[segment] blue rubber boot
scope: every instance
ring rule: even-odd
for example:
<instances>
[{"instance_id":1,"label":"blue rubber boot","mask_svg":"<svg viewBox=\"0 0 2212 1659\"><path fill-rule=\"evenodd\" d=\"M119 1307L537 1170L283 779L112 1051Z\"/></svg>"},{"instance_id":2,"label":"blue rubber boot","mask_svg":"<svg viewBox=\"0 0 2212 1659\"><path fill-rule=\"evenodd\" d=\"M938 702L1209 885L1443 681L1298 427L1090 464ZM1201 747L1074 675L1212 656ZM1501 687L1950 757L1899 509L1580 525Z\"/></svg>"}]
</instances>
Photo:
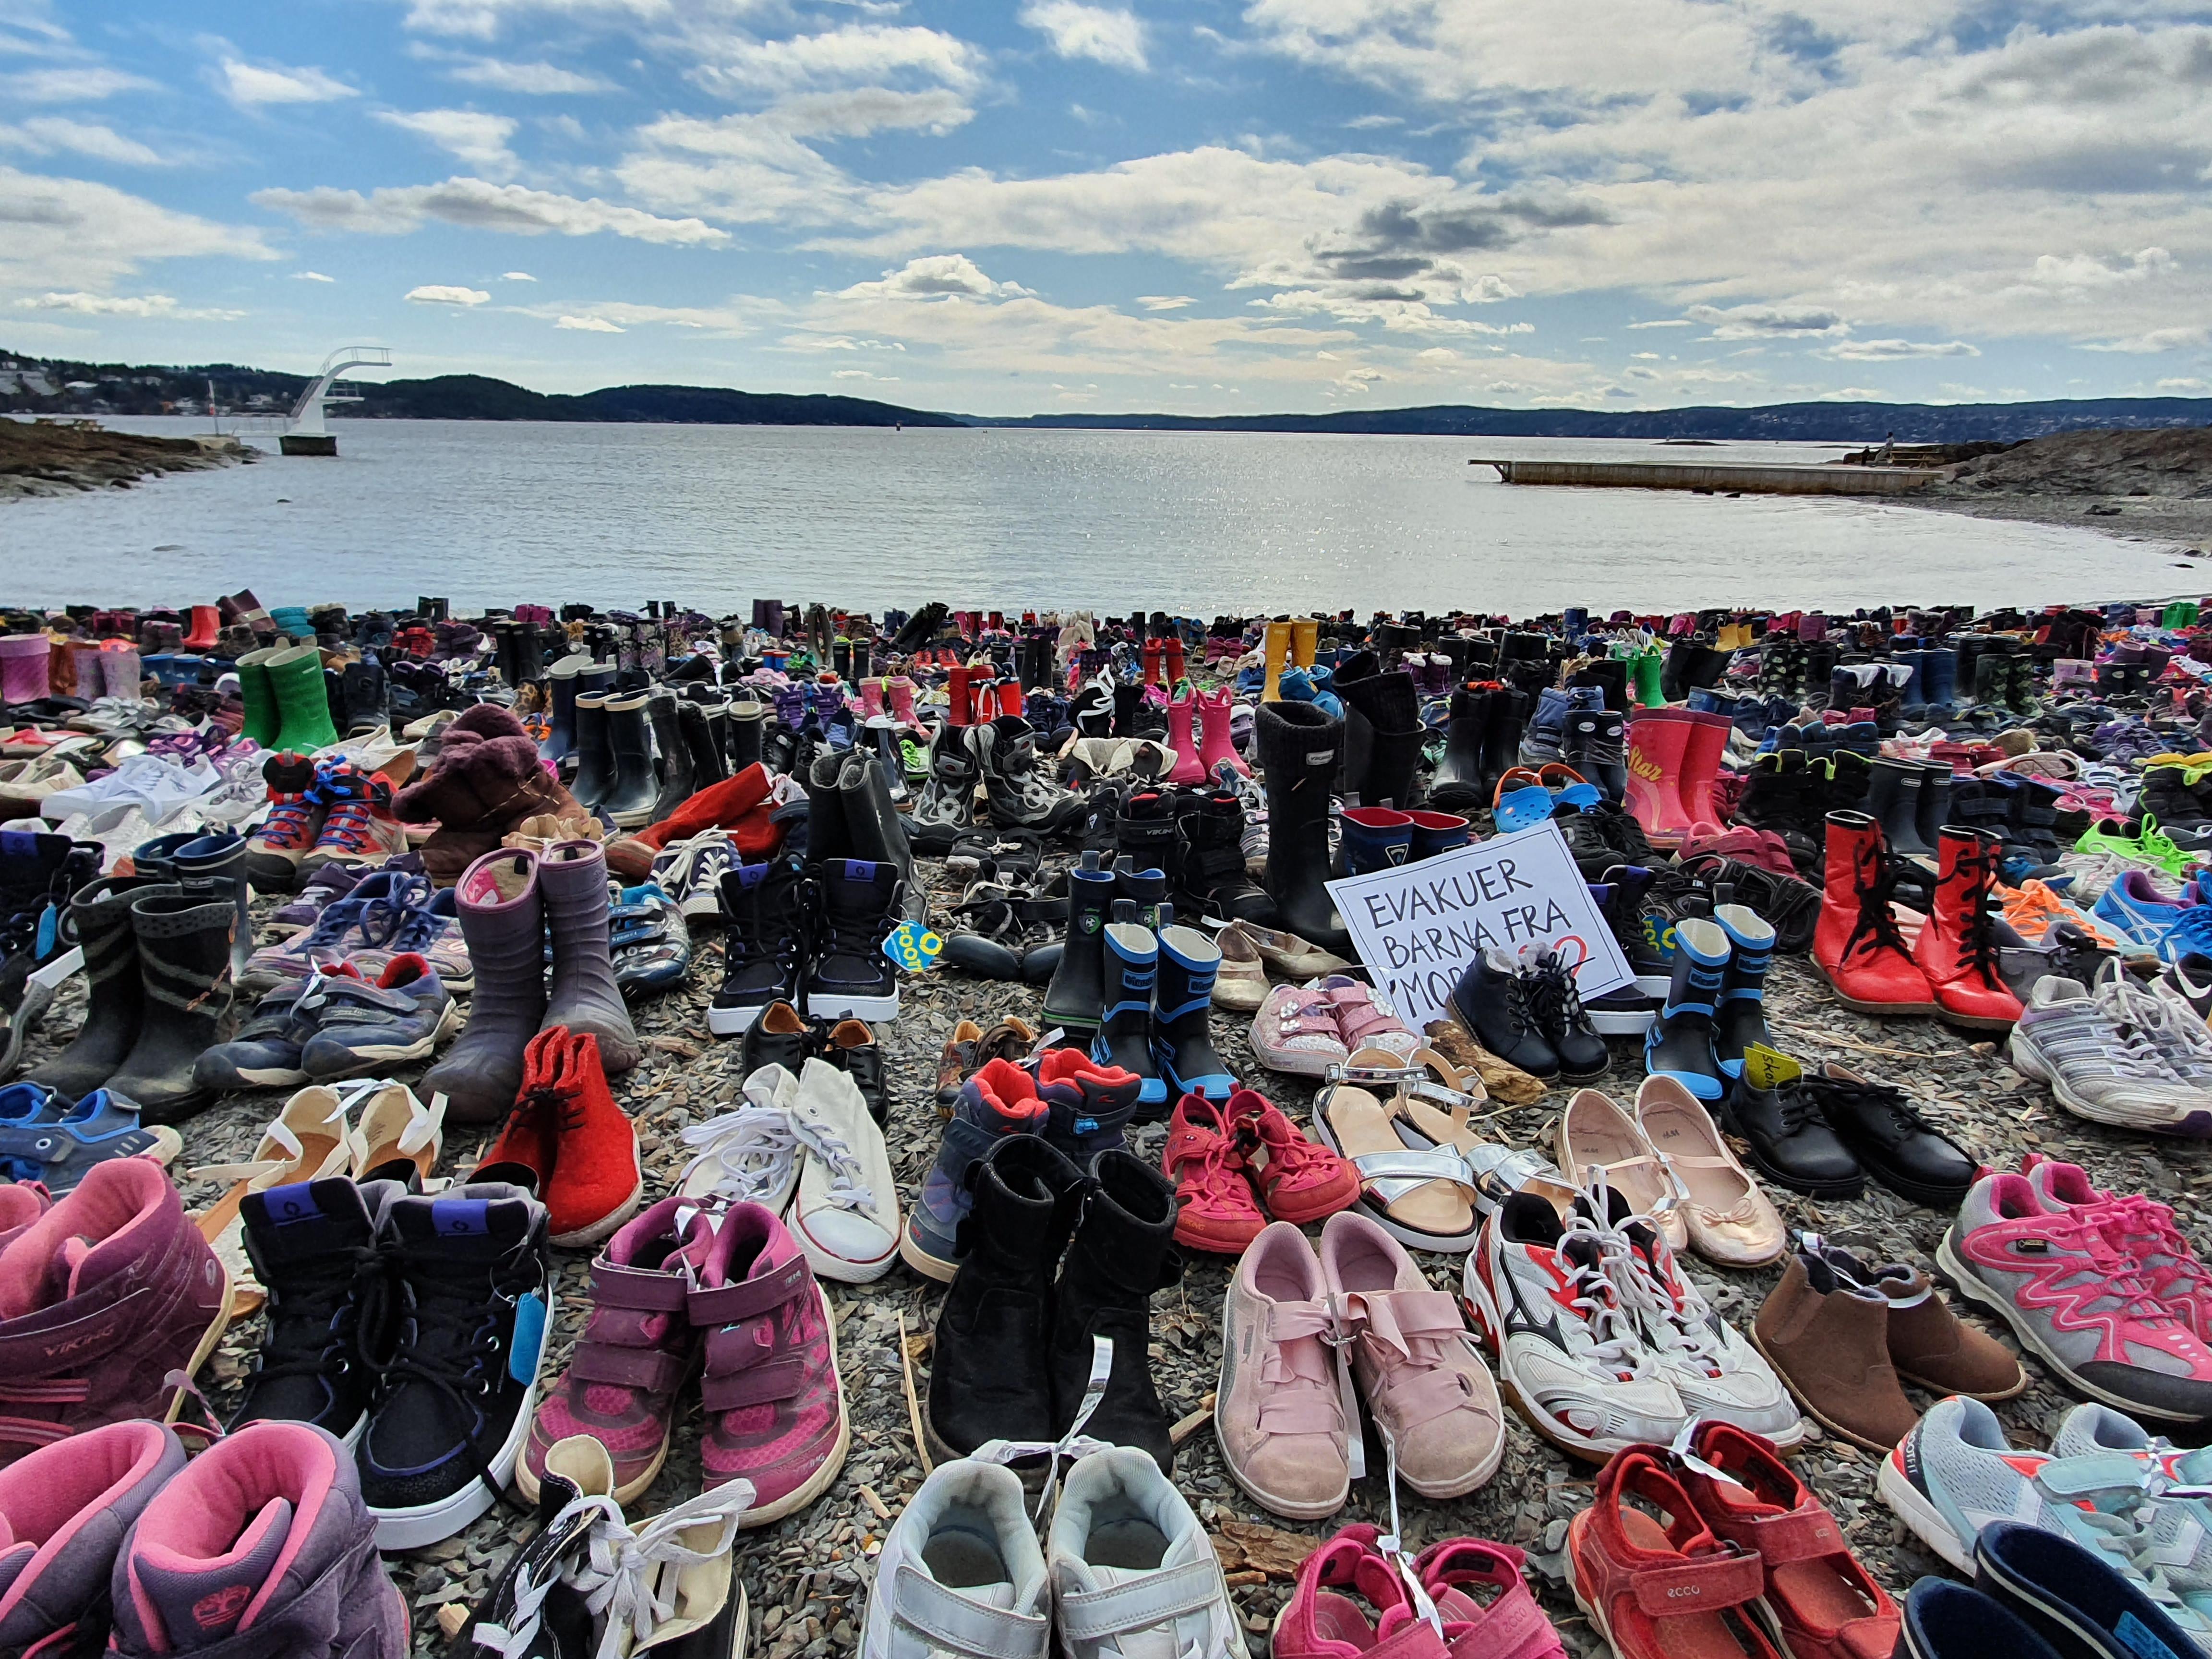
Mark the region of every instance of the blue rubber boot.
<instances>
[{"instance_id":1,"label":"blue rubber boot","mask_svg":"<svg viewBox=\"0 0 2212 1659\"><path fill-rule=\"evenodd\" d=\"M1161 1103L1153 1110L1140 1095L1136 1121L1154 1121L1167 1116L1167 1103L1195 1094L1212 1102L1225 1102L1237 1087L1237 1081L1211 1042L1209 1024L1211 997L1221 958L1219 949L1192 928L1172 925L1158 935L1158 960L1152 1016L1152 1058L1164 1085Z\"/></svg>"},{"instance_id":2,"label":"blue rubber boot","mask_svg":"<svg viewBox=\"0 0 2212 1659\"><path fill-rule=\"evenodd\" d=\"M1094 1062L1132 1073L1142 1079L1135 1118L1138 1122L1153 1122L1165 1116L1170 1099L1166 1085L1155 1069L1152 1038L1153 994L1160 954L1156 934L1133 921L1116 921L1105 928L1103 1018L1090 1049ZM1117 917L1127 902L1116 903Z\"/></svg>"},{"instance_id":3,"label":"blue rubber boot","mask_svg":"<svg viewBox=\"0 0 2212 1659\"><path fill-rule=\"evenodd\" d=\"M1714 1049L1716 1018L1732 951L1729 936L1718 922L1701 918L1685 918L1676 923L1673 975L1664 1008L1646 1035L1645 1063L1648 1075L1674 1079L1701 1102L1718 1101L1725 1091L1725 1079Z\"/></svg>"}]
</instances>

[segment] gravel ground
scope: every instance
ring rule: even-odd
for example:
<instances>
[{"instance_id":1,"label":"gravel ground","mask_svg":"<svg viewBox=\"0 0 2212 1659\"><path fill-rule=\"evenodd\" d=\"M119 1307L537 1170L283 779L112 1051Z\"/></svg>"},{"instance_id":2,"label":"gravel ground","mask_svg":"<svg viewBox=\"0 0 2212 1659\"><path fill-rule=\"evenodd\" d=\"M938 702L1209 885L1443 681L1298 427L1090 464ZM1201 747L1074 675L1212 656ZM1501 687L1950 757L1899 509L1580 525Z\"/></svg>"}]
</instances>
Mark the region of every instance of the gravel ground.
<instances>
[{"instance_id":1,"label":"gravel ground","mask_svg":"<svg viewBox=\"0 0 2212 1659\"><path fill-rule=\"evenodd\" d=\"M922 1479L900 1378L899 1319L915 1337L917 1387L926 1386L927 1342L941 1291L900 1266L872 1286L830 1285L853 1425L852 1451L837 1482L810 1510L740 1538L740 1569L752 1603L753 1652L774 1659L817 1659L854 1650L877 1541ZM2212 1221L2212 1156L2196 1145L2156 1141L2074 1120L2003 1065L1999 1047L1930 1021L1878 1021L1841 1010L1802 962L1782 959L1769 981L1772 1023L1784 1048L1809 1061L1836 1061L1909 1088L1932 1118L1989 1162L2014 1164L2030 1149L2081 1163L2100 1184L2165 1199L2193 1232ZM1566 1522L1589 1501L1591 1472L1554 1452L1509 1410L1505 1462L1491 1484L1464 1499L1435 1504L1403 1493L1401 1516L1409 1553L1438 1538L1469 1534L1528 1549L1540 1598L1577 1656L1601 1647L1558 1579ZM668 1190L682 1161L678 1132L732 1107L738 1095L738 1045L708 1035L703 1012L720 977L720 944L702 934L690 987L636 1010L647 1059L616 1091L642 1138L649 1200ZM912 1203L937 1150L939 1123L931 1103L937 1057L955 1022L1015 1013L1038 1024L1040 992L938 971L908 983L899 1020L882 1029L896 1093L889 1137L903 1207ZM1231 1577L1257 1656L1307 1544L1278 1534L1327 1535L1332 1526L1281 1526L1233 1486L1203 1425L1182 1445L1176 1476L1208 1528L1242 1544L1255 1563ZM1795 1467L1837 1515L1863 1560L1895 1593L1942 1565L1915 1545L1874 1492L1875 1459L1814 1429ZM520 1507L505 1507L439 1546L389 1558L391 1574L414 1612L417 1653L441 1651L439 1609L475 1601L498 1572L526 1519ZM1180 1287L1155 1297L1154 1375L1171 1416L1197 1413L1214 1387L1219 1360L1219 1308L1231 1263L1193 1255ZM1929 1263L1948 1218L1872 1188L1863 1200L1824 1205L1773 1191L1790 1226L1816 1231L1874 1258ZM282 1094L232 1097L191 1121L175 1172L193 1208L219 1196L216 1184L186 1178L189 1167L246 1158ZM1313 1091L1307 1083L1265 1073L1249 1052L1246 1018L1216 1013L1215 1041L1235 1070L1307 1125ZM2018 1444L2044 1444L2073 1401L2030 1362L2031 1389L1997 1410ZM1732 1273L1695 1261L1692 1275L1733 1325L1747 1327L1781 1268ZM258 1316L235 1324L200 1382L219 1411L234 1400L262 1334ZM666 1468L632 1515L646 1516L698 1491L696 1395ZM585 1253L562 1251L548 1378L562 1369L584 1315ZM1547 1147L1563 1091L1492 1120L1499 1140ZM73 1036L83 1009L81 982L71 985L28 1047L33 1061ZM1337 1524L1364 1518L1389 1527L1389 1503L1379 1473L1358 1485ZM1617 1040L1608 1093L1631 1096L1642 1072L1634 1044ZM444 1170L468 1169L488 1131L449 1132ZM1426 1257L1432 1282L1457 1293L1461 1261ZM1136 1137L1137 1150L1157 1158L1164 1130L1154 1126Z\"/></svg>"}]
</instances>

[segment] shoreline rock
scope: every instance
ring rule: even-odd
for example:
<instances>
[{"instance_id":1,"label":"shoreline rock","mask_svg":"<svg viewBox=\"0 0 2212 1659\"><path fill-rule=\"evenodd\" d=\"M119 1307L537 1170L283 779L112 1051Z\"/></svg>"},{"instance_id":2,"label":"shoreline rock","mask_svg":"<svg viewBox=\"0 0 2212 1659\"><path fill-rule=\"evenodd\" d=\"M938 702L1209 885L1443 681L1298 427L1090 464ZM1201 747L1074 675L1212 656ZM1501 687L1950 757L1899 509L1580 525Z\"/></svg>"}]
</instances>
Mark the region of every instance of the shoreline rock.
<instances>
[{"instance_id":1,"label":"shoreline rock","mask_svg":"<svg viewBox=\"0 0 2212 1659\"><path fill-rule=\"evenodd\" d=\"M229 434L202 434L176 439L112 432L89 422L24 422L0 419L0 502L111 488L130 488L148 477L252 463L259 452Z\"/></svg>"}]
</instances>

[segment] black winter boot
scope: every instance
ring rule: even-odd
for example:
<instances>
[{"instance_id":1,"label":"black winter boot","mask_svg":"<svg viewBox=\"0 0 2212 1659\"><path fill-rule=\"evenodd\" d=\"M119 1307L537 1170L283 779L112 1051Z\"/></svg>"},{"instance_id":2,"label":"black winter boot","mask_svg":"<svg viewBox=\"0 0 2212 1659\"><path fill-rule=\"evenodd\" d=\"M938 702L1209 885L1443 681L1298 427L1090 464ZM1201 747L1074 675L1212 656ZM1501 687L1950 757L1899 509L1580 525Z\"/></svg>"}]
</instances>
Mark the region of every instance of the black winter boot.
<instances>
[{"instance_id":1,"label":"black winter boot","mask_svg":"<svg viewBox=\"0 0 2212 1659\"><path fill-rule=\"evenodd\" d=\"M1276 905L1283 927L1321 948L1344 955L1351 943L1325 885L1329 875L1328 809L1342 741L1343 722L1311 703L1261 703L1256 714L1255 738L1268 808L1269 846L1263 884Z\"/></svg>"},{"instance_id":2,"label":"black winter boot","mask_svg":"<svg viewBox=\"0 0 2212 1659\"><path fill-rule=\"evenodd\" d=\"M1115 879L1113 871L1101 868L1098 853L1088 850L1067 873L1069 885L1068 919L1062 952L1045 994L1042 1017L1045 1024L1082 1033L1095 1030L1100 1023L1103 1005L1104 928L1110 913Z\"/></svg>"},{"instance_id":3,"label":"black winter boot","mask_svg":"<svg viewBox=\"0 0 2212 1659\"><path fill-rule=\"evenodd\" d=\"M1540 1080L1549 1081L1561 1074L1560 1057L1545 1038L1535 973L1493 947L1480 952L1462 973L1449 999L1453 1010L1473 1037L1492 1054Z\"/></svg>"},{"instance_id":4,"label":"black winter boot","mask_svg":"<svg viewBox=\"0 0 2212 1659\"><path fill-rule=\"evenodd\" d=\"M138 1103L143 1121L157 1124L183 1121L209 1103L211 1094L193 1079L194 1065L202 1051L228 1038L234 998L229 962L237 908L233 893L222 883L223 890L196 895L176 887L159 886L136 894L130 910L143 986L143 1007L137 1039L106 1086Z\"/></svg>"},{"instance_id":5,"label":"black winter boot","mask_svg":"<svg viewBox=\"0 0 2212 1659\"><path fill-rule=\"evenodd\" d=\"M680 724L678 700L672 694L663 691L652 694L647 703L654 744L660 760L660 784L650 808L650 822L664 820L695 792L692 755Z\"/></svg>"},{"instance_id":6,"label":"black winter boot","mask_svg":"<svg viewBox=\"0 0 2212 1659\"><path fill-rule=\"evenodd\" d=\"M1273 900L1249 877L1241 844L1246 822L1241 799L1232 793L1215 791L1182 796L1178 805L1178 820L1182 834L1181 881L1174 896L1180 911L1188 916L1243 920L1271 928L1279 923Z\"/></svg>"},{"instance_id":7,"label":"black winter boot","mask_svg":"<svg viewBox=\"0 0 2212 1659\"><path fill-rule=\"evenodd\" d=\"M1000 1138L973 1170L974 1204L961 1230L965 1252L940 1307L933 1348L923 1431L934 1462L965 1456L989 1439L1048 1443L1058 1438L1051 1365L1052 1282L1085 1182L1077 1166L1037 1136L1017 1133ZM1032 1490L1042 1485L1046 1465L1041 1456L1012 1465Z\"/></svg>"},{"instance_id":8,"label":"black winter boot","mask_svg":"<svg viewBox=\"0 0 2212 1659\"><path fill-rule=\"evenodd\" d=\"M121 1066L137 1039L143 1006L143 984L130 911L137 898L156 892L181 896L181 886L159 886L138 878L106 878L82 887L69 902L67 937L74 937L82 951L88 989L88 1008L79 1035L66 1048L31 1072L28 1079L74 1102L102 1085Z\"/></svg>"},{"instance_id":9,"label":"black winter boot","mask_svg":"<svg viewBox=\"0 0 2212 1659\"><path fill-rule=\"evenodd\" d=\"M842 781L847 754L826 750L817 754L802 780L808 799L806 857L811 864L856 857L854 837L847 821Z\"/></svg>"},{"instance_id":10,"label":"black winter boot","mask_svg":"<svg viewBox=\"0 0 2212 1659\"><path fill-rule=\"evenodd\" d=\"M1102 1395L1082 1425L1081 1433L1114 1445L1141 1448L1171 1477L1175 1456L1168 1419L1158 1396L1149 1362L1151 1294L1179 1283L1182 1264L1172 1240L1178 1207L1171 1184L1147 1161L1125 1150L1111 1150L1094 1158L1054 1296L1049 1364L1054 1438L1070 1431L1094 1382L1103 1340L1111 1347Z\"/></svg>"},{"instance_id":11,"label":"black winter boot","mask_svg":"<svg viewBox=\"0 0 2212 1659\"><path fill-rule=\"evenodd\" d=\"M726 718L721 704L703 705L686 698L678 706L678 727L690 759L693 790L700 790L726 779L729 774L721 729Z\"/></svg>"},{"instance_id":12,"label":"black winter boot","mask_svg":"<svg viewBox=\"0 0 2212 1659\"><path fill-rule=\"evenodd\" d=\"M1115 866L1118 872L1159 872L1165 878L1165 892L1171 896L1181 893L1184 868L1184 847L1177 815L1178 799L1166 790L1147 789L1133 792L1122 806L1115 830Z\"/></svg>"}]
</instances>

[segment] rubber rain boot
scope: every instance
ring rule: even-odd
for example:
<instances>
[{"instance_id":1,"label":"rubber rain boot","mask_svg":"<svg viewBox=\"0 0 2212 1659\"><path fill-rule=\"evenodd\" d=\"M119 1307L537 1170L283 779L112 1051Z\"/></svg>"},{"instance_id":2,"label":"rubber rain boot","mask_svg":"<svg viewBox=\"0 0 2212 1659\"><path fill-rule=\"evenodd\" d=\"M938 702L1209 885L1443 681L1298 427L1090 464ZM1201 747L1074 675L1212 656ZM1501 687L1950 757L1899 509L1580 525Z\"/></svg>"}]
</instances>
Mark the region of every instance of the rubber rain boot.
<instances>
[{"instance_id":1,"label":"rubber rain boot","mask_svg":"<svg viewBox=\"0 0 2212 1659\"><path fill-rule=\"evenodd\" d=\"M552 975L543 1024L596 1036L605 1072L611 1078L634 1069L642 1052L614 975L611 958L608 878L605 851L599 842L578 840L555 843L539 860L538 879L552 949Z\"/></svg>"},{"instance_id":2,"label":"rubber rain boot","mask_svg":"<svg viewBox=\"0 0 2212 1659\"><path fill-rule=\"evenodd\" d=\"M660 783L650 806L648 823L658 823L668 817L695 792L692 753L679 724L678 699L663 690L647 697L647 713L660 768Z\"/></svg>"},{"instance_id":3,"label":"rubber rain boot","mask_svg":"<svg viewBox=\"0 0 2212 1659\"><path fill-rule=\"evenodd\" d=\"M1828 981L1839 1002L1856 1012L1875 1014L1929 1014L1937 1012L1933 988L1905 946L1890 908L1895 882L1879 823L1863 812L1833 811L1827 814L1821 907L1811 953L1814 967Z\"/></svg>"},{"instance_id":4,"label":"rubber rain boot","mask_svg":"<svg viewBox=\"0 0 2212 1659\"><path fill-rule=\"evenodd\" d=\"M212 1094L194 1080L193 1070L199 1054L228 1037L234 998L230 969L237 904L228 889L198 893L165 886L142 891L132 902L131 915L143 983L143 1007L137 1036L118 1069L106 1079L105 1086L138 1103L142 1121L158 1124L183 1121L210 1103Z\"/></svg>"},{"instance_id":5,"label":"rubber rain boot","mask_svg":"<svg viewBox=\"0 0 2212 1659\"><path fill-rule=\"evenodd\" d=\"M1256 714L1255 735L1267 798L1270 839L1262 884L1274 901L1284 927L1322 950L1346 956L1351 942L1325 885L1329 875L1328 810L1341 744L1342 722L1310 703L1263 703Z\"/></svg>"},{"instance_id":6,"label":"rubber rain boot","mask_svg":"<svg viewBox=\"0 0 2212 1659\"><path fill-rule=\"evenodd\" d=\"M1170 1104L1194 1093L1212 1102L1225 1102L1239 1085L1211 1042L1209 1023L1212 994L1221 961L1221 951L1203 935L1187 927L1170 926L1158 933L1152 1018L1151 1056L1165 1091L1149 1116L1141 1092L1135 1121L1141 1123L1164 1120Z\"/></svg>"},{"instance_id":7,"label":"rubber rain boot","mask_svg":"<svg viewBox=\"0 0 2212 1659\"><path fill-rule=\"evenodd\" d=\"M1888 849L1898 855L1914 858L1928 857L1936 850L1921 838L1918 829L1920 799L1925 775L1917 763L1883 758L1871 763L1871 779L1867 799L1867 811L1881 824Z\"/></svg>"},{"instance_id":8,"label":"rubber rain boot","mask_svg":"<svg viewBox=\"0 0 2212 1659\"><path fill-rule=\"evenodd\" d=\"M280 652L268 660L266 669L282 720L273 748L306 752L337 743L340 736L332 720L320 651L310 644Z\"/></svg>"},{"instance_id":9,"label":"rubber rain boot","mask_svg":"<svg viewBox=\"0 0 2212 1659\"><path fill-rule=\"evenodd\" d=\"M1686 711L1649 708L1638 711L1628 722L1627 781L1623 802L1656 847L1676 846L1692 823L1679 793L1693 724Z\"/></svg>"},{"instance_id":10,"label":"rubber rain boot","mask_svg":"<svg viewBox=\"0 0 2212 1659\"><path fill-rule=\"evenodd\" d=\"M236 659L235 666L245 715L241 734L271 750L282 746L276 742L283 721L270 675L268 663L283 653L277 647L261 647Z\"/></svg>"},{"instance_id":11,"label":"rubber rain boot","mask_svg":"<svg viewBox=\"0 0 2212 1659\"><path fill-rule=\"evenodd\" d=\"M1923 767L1918 803L1916 811L1916 827L1918 841L1932 849L1938 846L1942 828L1948 823L1954 771L1947 763L1929 763Z\"/></svg>"},{"instance_id":12,"label":"rubber rain boot","mask_svg":"<svg viewBox=\"0 0 2212 1659\"><path fill-rule=\"evenodd\" d=\"M122 1065L137 1040L144 1005L144 986L131 915L131 906L138 897L159 891L175 897L183 895L181 885L159 885L135 877L100 878L80 888L69 902L70 933L82 949L88 986L88 1007L80 1033L67 1048L32 1071L27 1079L74 1102L100 1087Z\"/></svg>"},{"instance_id":13,"label":"rubber rain boot","mask_svg":"<svg viewBox=\"0 0 2212 1659\"><path fill-rule=\"evenodd\" d=\"M446 1097L449 1115L457 1122L485 1123L498 1120L514 1103L524 1072L525 1049L543 1024L545 1009L544 913L538 855L526 849L498 848L478 858L465 870L455 886L459 926L475 976L468 1021L446 1055L422 1079L422 1093Z\"/></svg>"},{"instance_id":14,"label":"rubber rain boot","mask_svg":"<svg viewBox=\"0 0 2212 1659\"><path fill-rule=\"evenodd\" d=\"M1261 701L1265 703L1273 703L1280 700L1279 677L1285 667L1292 665L1289 661L1291 636L1291 624L1271 622L1266 624L1262 644L1264 678Z\"/></svg>"},{"instance_id":15,"label":"rubber rain boot","mask_svg":"<svg viewBox=\"0 0 2212 1659\"><path fill-rule=\"evenodd\" d=\"M1252 769L1234 746L1231 731L1235 702L1227 689L1197 694L1197 706L1202 781L1218 781L1221 766L1226 764L1240 775L1249 776Z\"/></svg>"},{"instance_id":16,"label":"rubber rain boot","mask_svg":"<svg viewBox=\"0 0 2212 1659\"><path fill-rule=\"evenodd\" d=\"M1711 795L1731 729L1729 718L1723 714L1690 713L1691 723L1677 793L1684 812L1691 822L1718 823L1723 817Z\"/></svg>"},{"instance_id":17,"label":"rubber rain boot","mask_svg":"<svg viewBox=\"0 0 2212 1659\"><path fill-rule=\"evenodd\" d=\"M1380 806L1346 808L1340 815L1340 836L1335 866L1339 876L1359 875L1401 866L1410 861L1415 818L1406 813Z\"/></svg>"},{"instance_id":18,"label":"rubber rain boot","mask_svg":"<svg viewBox=\"0 0 2212 1659\"><path fill-rule=\"evenodd\" d=\"M1995 920L1988 910L2002 847L1996 836L1948 826L1939 835L1939 870L1933 907L1914 945L1913 958L1932 988L1940 1018L1951 1024L1976 1030L2008 1030L2019 1019L2022 1006L1999 975Z\"/></svg>"},{"instance_id":19,"label":"rubber rain boot","mask_svg":"<svg viewBox=\"0 0 2212 1659\"><path fill-rule=\"evenodd\" d=\"M1736 903L1717 905L1712 916L1727 935L1731 952L1722 988L1715 1024L1714 1049L1722 1073L1731 1080L1741 1075L1746 1054L1754 1046L1776 1046L1765 1019L1763 989L1777 937L1774 927L1748 907Z\"/></svg>"},{"instance_id":20,"label":"rubber rain boot","mask_svg":"<svg viewBox=\"0 0 2212 1659\"><path fill-rule=\"evenodd\" d=\"M1182 1261L1173 1243L1178 1206L1173 1188L1152 1164L1124 1149L1111 1149L1093 1157L1073 1231L1054 1291L1049 1361L1054 1439L1069 1431L1091 1385L1099 1339L1110 1344L1110 1364L1103 1391L1082 1431L1112 1446L1137 1448L1151 1455L1164 1474L1172 1476L1175 1454L1169 1423L1151 1371L1151 1296L1180 1283Z\"/></svg>"},{"instance_id":21,"label":"rubber rain boot","mask_svg":"<svg viewBox=\"0 0 2212 1659\"><path fill-rule=\"evenodd\" d=\"M1310 670L1316 665L1319 619L1309 617L1293 618L1289 624L1291 634L1290 659L1292 665Z\"/></svg>"},{"instance_id":22,"label":"rubber rain boot","mask_svg":"<svg viewBox=\"0 0 2212 1659\"><path fill-rule=\"evenodd\" d=\"M1459 690L1450 693L1445 725L1443 751L1431 782L1429 794L1432 804L1462 809L1488 804L1482 792L1483 759L1486 722L1493 694L1491 690Z\"/></svg>"},{"instance_id":23,"label":"rubber rain boot","mask_svg":"<svg viewBox=\"0 0 2212 1659\"><path fill-rule=\"evenodd\" d=\"M1155 1070L1152 1045L1152 996L1158 967L1158 943L1152 931L1132 920L1119 920L1125 912L1133 917L1134 907L1125 899L1116 906L1116 920L1105 927L1103 955L1104 1001L1101 1022L1090 1048L1093 1062L1132 1073L1142 1079L1136 1114L1137 1120L1150 1123L1165 1117L1170 1103L1166 1085Z\"/></svg>"},{"instance_id":24,"label":"rubber rain boot","mask_svg":"<svg viewBox=\"0 0 2212 1659\"><path fill-rule=\"evenodd\" d=\"M1731 953L1729 937L1719 923L1702 918L1685 918L1676 923L1674 963L1670 988L1662 1008L1646 1036L1645 1066L1648 1075L1669 1078L1683 1085L1700 1101L1718 1101L1725 1091L1725 1080L1715 1051L1716 1017Z\"/></svg>"},{"instance_id":25,"label":"rubber rain boot","mask_svg":"<svg viewBox=\"0 0 2212 1659\"><path fill-rule=\"evenodd\" d=\"M647 696L641 695L605 700L608 748L612 758L613 775L595 808L618 828L633 829L645 826L653 819L658 788L652 765Z\"/></svg>"},{"instance_id":26,"label":"rubber rain boot","mask_svg":"<svg viewBox=\"0 0 2212 1659\"><path fill-rule=\"evenodd\" d=\"M568 785L572 796L588 811L596 811L609 792L615 777L612 753L609 743L608 698L602 693L579 691L574 702L575 772Z\"/></svg>"}]
</instances>

